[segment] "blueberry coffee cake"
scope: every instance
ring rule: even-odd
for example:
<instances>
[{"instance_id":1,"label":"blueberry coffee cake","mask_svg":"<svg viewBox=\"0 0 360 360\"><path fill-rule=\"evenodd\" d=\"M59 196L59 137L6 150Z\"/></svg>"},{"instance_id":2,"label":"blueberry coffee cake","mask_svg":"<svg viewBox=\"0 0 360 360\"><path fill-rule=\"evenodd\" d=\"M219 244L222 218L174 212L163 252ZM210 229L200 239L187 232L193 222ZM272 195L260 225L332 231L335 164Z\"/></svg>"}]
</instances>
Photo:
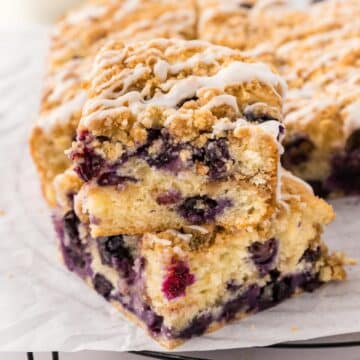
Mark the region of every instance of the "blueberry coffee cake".
<instances>
[{"instance_id":1,"label":"blueberry coffee cake","mask_svg":"<svg viewBox=\"0 0 360 360\"><path fill-rule=\"evenodd\" d=\"M78 275L108 301L129 318L147 330L152 337L165 347L172 348L192 337L216 330L228 322L271 307L294 295L304 291L312 291L328 281L342 280L346 277L343 266L349 261L340 253L330 254L321 238L323 227L334 218L333 209L322 200L314 196L308 185L286 172L282 174L281 195L269 228L263 229L261 222L257 228L249 228L230 233L226 228L194 225L184 226L179 229L168 229L162 232L132 235L114 234L109 236L91 237L88 223L81 221L74 206L82 182L73 171L69 170L56 178L59 207L54 218L63 260L67 267Z\"/></svg>"},{"instance_id":2,"label":"blueberry coffee cake","mask_svg":"<svg viewBox=\"0 0 360 360\"><path fill-rule=\"evenodd\" d=\"M266 65L249 60L236 51L199 41L169 40L159 39L146 42L127 44L116 40L112 41L99 52L94 64L88 88L88 96L77 132L77 138L69 154L76 172L84 182L76 202L81 220L90 222L92 237L120 233L132 234L158 231L190 225L217 225L232 229L239 229L269 218L275 206L282 127L280 123L282 99L285 86L281 78L272 72Z\"/></svg>"},{"instance_id":3,"label":"blueberry coffee cake","mask_svg":"<svg viewBox=\"0 0 360 360\"><path fill-rule=\"evenodd\" d=\"M154 339L167 348L175 347L192 337L218 329L229 322L266 309L304 291L311 292L327 282L346 279L344 266L353 262L340 253L330 253L322 238L323 227L334 219L332 207L313 194L312 187L295 176L301 176L323 194L356 194L360 191L359 54L360 29L354 21L360 14L360 3L356 0L181 0L91 0L62 18L52 34L39 120L33 130L30 141L32 155L39 171L45 197L54 210L54 222L63 263L121 312L146 330ZM280 162L294 174L282 169Z\"/></svg>"},{"instance_id":4,"label":"blueberry coffee cake","mask_svg":"<svg viewBox=\"0 0 360 360\"><path fill-rule=\"evenodd\" d=\"M103 43L111 36L116 36L123 40L150 39L155 37L190 38L195 37L195 10L192 0L177 1L173 0L90 0L61 19L52 32L39 120L33 130L30 141L32 155L37 166L41 181L44 194L50 205L55 205L52 183L54 177L65 170L70 164L68 158L64 155L64 151L71 146L86 97L86 93L82 88L82 83L87 77L94 56Z\"/></svg>"}]
</instances>

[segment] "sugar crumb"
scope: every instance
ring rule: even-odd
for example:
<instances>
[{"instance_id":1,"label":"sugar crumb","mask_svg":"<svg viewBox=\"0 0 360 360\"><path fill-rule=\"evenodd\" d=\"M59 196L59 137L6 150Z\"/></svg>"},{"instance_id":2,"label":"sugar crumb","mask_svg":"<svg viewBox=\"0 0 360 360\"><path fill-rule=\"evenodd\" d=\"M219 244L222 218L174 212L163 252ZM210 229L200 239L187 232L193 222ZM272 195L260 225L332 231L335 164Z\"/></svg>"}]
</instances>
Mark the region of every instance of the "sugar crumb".
<instances>
[{"instance_id":1,"label":"sugar crumb","mask_svg":"<svg viewBox=\"0 0 360 360\"><path fill-rule=\"evenodd\" d=\"M14 276L12 273L8 272L6 274L5 272L5 276L9 279L12 279Z\"/></svg>"},{"instance_id":2,"label":"sugar crumb","mask_svg":"<svg viewBox=\"0 0 360 360\"><path fill-rule=\"evenodd\" d=\"M296 326L291 326L290 330L292 331L290 332L298 332L299 330L300 329Z\"/></svg>"}]
</instances>

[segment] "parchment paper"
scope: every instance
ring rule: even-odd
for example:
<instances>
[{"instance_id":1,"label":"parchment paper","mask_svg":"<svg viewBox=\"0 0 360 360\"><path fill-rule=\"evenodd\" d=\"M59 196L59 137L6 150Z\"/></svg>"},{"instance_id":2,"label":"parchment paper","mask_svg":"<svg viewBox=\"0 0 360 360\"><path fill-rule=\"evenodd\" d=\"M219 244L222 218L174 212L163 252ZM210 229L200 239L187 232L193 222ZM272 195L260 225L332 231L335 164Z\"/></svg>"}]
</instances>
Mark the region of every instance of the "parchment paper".
<instances>
[{"instance_id":1,"label":"parchment paper","mask_svg":"<svg viewBox=\"0 0 360 360\"><path fill-rule=\"evenodd\" d=\"M0 29L0 230L0 351L71 351L87 349L96 350L161 350L158 346L139 329L125 320L93 291L89 289L74 275L65 270L58 260L49 212L41 197L37 178L27 150L27 140L29 129L36 116L38 106L43 69L43 63L47 47L47 29L38 27L29 29ZM188 342L181 350L208 350L268 345L280 342L356 332L360 331L360 266L348 269L349 279L346 283L328 285L313 294L307 294L288 301L275 308L226 327L218 332ZM326 237L333 248L344 250L354 258L360 259L360 199L353 198L334 201L338 219L327 229Z\"/></svg>"}]
</instances>

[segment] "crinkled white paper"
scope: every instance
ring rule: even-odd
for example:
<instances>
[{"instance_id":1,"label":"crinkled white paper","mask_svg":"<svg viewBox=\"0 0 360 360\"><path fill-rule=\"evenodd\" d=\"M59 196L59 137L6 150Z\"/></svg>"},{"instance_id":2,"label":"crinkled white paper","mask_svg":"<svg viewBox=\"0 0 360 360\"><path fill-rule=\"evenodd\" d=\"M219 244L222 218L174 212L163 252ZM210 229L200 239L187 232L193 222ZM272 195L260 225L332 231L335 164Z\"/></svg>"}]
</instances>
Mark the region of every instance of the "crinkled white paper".
<instances>
[{"instance_id":1,"label":"crinkled white paper","mask_svg":"<svg viewBox=\"0 0 360 360\"><path fill-rule=\"evenodd\" d=\"M66 270L59 262L49 212L42 199L36 174L28 153L27 140L29 129L36 116L40 93L44 59L47 47L47 30L43 28L12 30L0 30L0 240L0 351L72 351L85 349L122 351L129 350L160 349L142 330L129 323L99 296L82 283L77 277ZM208 350L268 345L274 343L356 332L360 332L360 267L356 266L348 270L349 280L343 283L326 286L312 294L307 294L288 301L275 308L226 327L217 332L188 342L181 350ZM360 199L342 199L334 203L338 219L327 229L326 237L333 248L344 250L354 258L360 259Z\"/></svg>"}]
</instances>

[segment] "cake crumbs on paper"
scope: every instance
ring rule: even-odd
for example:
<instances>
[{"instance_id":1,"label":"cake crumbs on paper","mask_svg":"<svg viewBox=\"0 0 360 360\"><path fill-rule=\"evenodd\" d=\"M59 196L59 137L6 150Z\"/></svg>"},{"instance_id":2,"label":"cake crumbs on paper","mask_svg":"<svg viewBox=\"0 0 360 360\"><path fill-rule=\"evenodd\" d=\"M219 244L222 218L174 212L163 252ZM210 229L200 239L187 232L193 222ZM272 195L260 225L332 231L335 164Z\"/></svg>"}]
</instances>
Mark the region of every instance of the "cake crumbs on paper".
<instances>
[{"instance_id":1,"label":"cake crumbs on paper","mask_svg":"<svg viewBox=\"0 0 360 360\"><path fill-rule=\"evenodd\" d=\"M0 208L0 217L5 215L5 211Z\"/></svg>"},{"instance_id":2,"label":"cake crumbs on paper","mask_svg":"<svg viewBox=\"0 0 360 360\"><path fill-rule=\"evenodd\" d=\"M250 330L254 331L256 328L256 327L253 323L250 327Z\"/></svg>"},{"instance_id":3,"label":"cake crumbs on paper","mask_svg":"<svg viewBox=\"0 0 360 360\"><path fill-rule=\"evenodd\" d=\"M299 330L299 328L297 326L293 325L293 327L292 325L290 329L291 331L292 332L298 332Z\"/></svg>"},{"instance_id":4,"label":"cake crumbs on paper","mask_svg":"<svg viewBox=\"0 0 360 360\"><path fill-rule=\"evenodd\" d=\"M14 274L10 273L11 272L6 272L5 275L6 278L11 279L14 277Z\"/></svg>"}]
</instances>

